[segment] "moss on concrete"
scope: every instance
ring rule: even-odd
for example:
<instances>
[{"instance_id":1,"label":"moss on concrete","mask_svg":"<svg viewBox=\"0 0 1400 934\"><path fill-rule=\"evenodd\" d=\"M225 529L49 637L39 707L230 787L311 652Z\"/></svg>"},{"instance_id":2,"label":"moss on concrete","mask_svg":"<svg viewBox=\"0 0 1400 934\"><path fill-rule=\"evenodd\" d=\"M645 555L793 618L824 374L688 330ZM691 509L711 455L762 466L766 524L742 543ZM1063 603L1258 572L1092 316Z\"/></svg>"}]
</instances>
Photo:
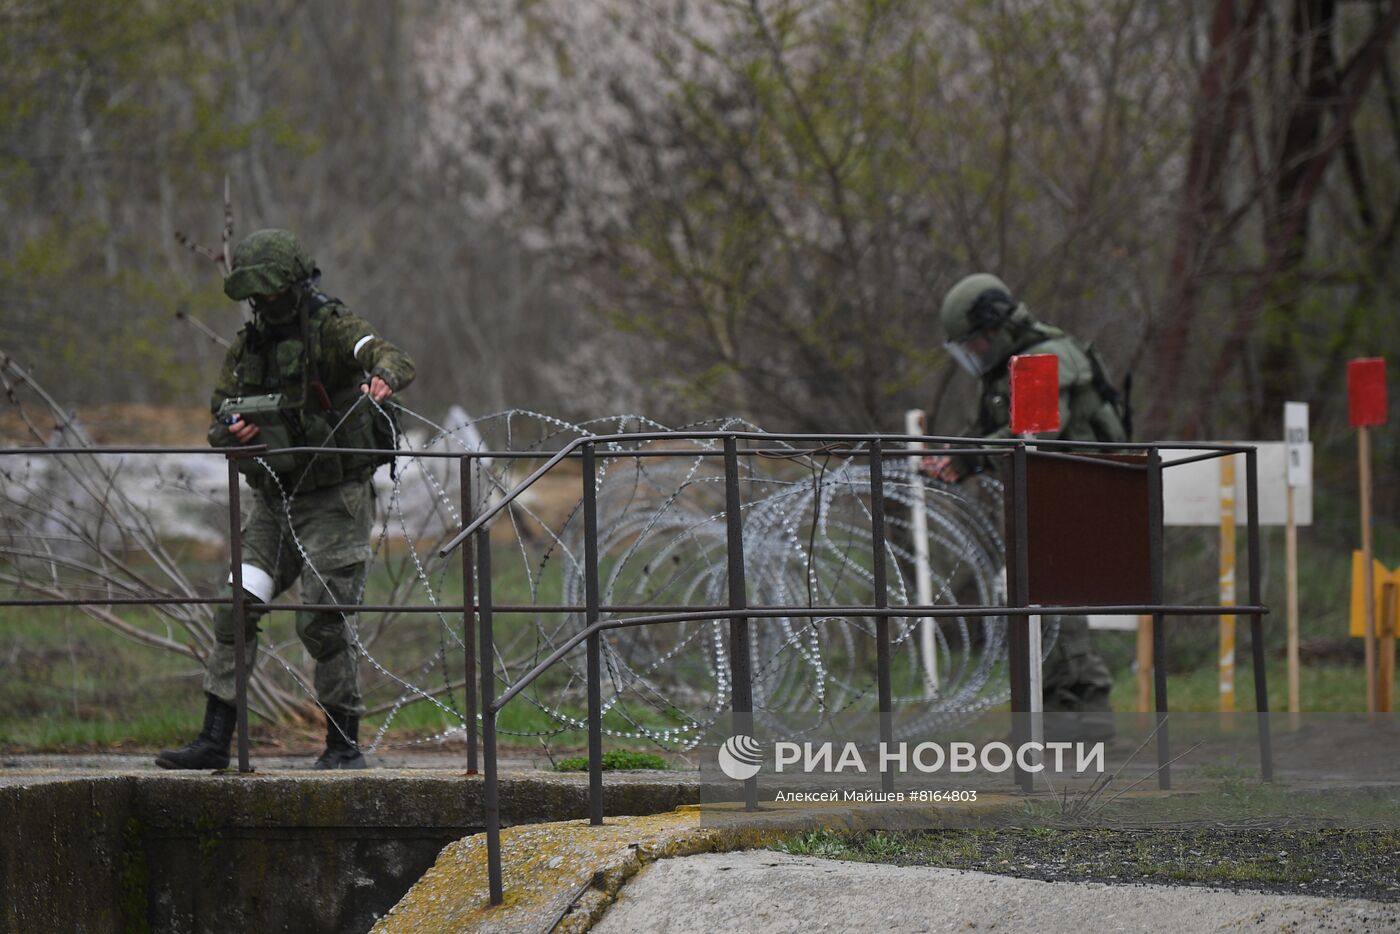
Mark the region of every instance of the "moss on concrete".
<instances>
[{"instance_id":1,"label":"moss on concrete","mask_svg":"<svg viewBox=\"0 0 1400 934\"><path fill-rule=\"evenodd\" d=\"M127 934L147 934L150 929L148 912L150 881L149 868L143 841L141 823L137 818L131 817L126 821L122 834L122 845L120 861L120 906L122 930Z\"/></svg>"},{"instance_id":2,"label":"moss on concrete","mask_svg":"<svg viewBox=\"0 0 1400 934\"><path fill-rule=\"evenodd\" d=\"M440 931L532 932L550 929L556 918L562 917L555 931L584 931L600 916L626 881L648 863L663 858L758 846L775 838L779 831L764 826L702 827L697 807L689 806L665 814L607 819L601 827L582 820L507 828L502 831L504 903L493 907L488 901L485 835L477 835L447 846L434 866L373 930L377 934L427 934Z\"/></svg>"}]
</instances>

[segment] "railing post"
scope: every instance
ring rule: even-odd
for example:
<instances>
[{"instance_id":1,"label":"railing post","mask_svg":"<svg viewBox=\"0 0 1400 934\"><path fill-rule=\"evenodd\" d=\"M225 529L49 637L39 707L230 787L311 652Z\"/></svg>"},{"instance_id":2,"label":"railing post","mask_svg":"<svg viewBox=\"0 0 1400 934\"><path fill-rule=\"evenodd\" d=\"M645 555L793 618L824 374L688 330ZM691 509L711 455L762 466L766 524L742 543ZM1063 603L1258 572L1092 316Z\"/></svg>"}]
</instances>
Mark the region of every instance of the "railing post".
<instances>
[{"instance_id":1,"label":"railing post","mask_svg":"<svg viewBox=\"0 0 1400 934\"><path fill-rule=\"evenodd\" d=\"M467 774L476 774L478 770L478 747L477 704L475 691L477 660L475 612L473 608L475 602L473 538L469 535L462 545L463 596L464 698L467 742ZM464 454L459 458L460 484L460 497L463 528L469 526L473 518L472 469L474 462L470 454Z\"/></svg>"},{"instance_id":2,"label":"railing post","mask_svg":"<svg viewBox=\"0 0 1400 934\"><path fill-rule=\"evenodd\" d=\"M603 824L601 705L601 635L594 630L587 638L587 684L589 775L589 805L590 823L595 826ZM593 442L584 444L582 453L585 571L585 626L592 627L599 619L599 585L596 500L596 451Z\"/></svg>"},{"instance_id":3,"label":"railing post","mask_svg":"<svg viewBox=\"0 0 1400 934\"><path fill-rule=\"evenodd\" d=\"M724 449L729 606L731 610L745 609L747 605L743 538L742 507L739 487L737 441L734 435L726 435L723 443ZM744 616L733 616L730 620L729 645L733 727L735 734L753 735L752 674L750 652L748 618ZM747 810L755 810L757 806L757 777L745 780L745 804Z\"/></svg>"},{"instance_id":4,"label":"railing post","mask_svg":"<svg viewBox=\"0 0 1400 934\"><path fill-rule=\"evenodd\" d=\"M1008 518L1011 533L1007 540L1008 576L1007 608L1023 608L1029 605L1028 547L1027 454L1025 442L1020 442L1013 448L1011 458L1010 508ZM1007 620L1009 677L1011 697L1013 747L1019 750L1032 740L1031 653L1040 649L1030 644L1030 628L1028 615L1008 613ZM1020 789L1027 794L1034 790L1034 774L1020 767L1019 758L1015 766L1015 778Z\"/></svg>"},{"instance_id":5,"label":"railing post","mask_svg":"<svg viewBox=\"0 0 1400 934\"><path fill-rule=\"evenodd\" d=\"M883 487L883 461L882 442L878 439L870 442L869 461L872 541L873 545L872 570L875 607L881 611L888 607L884 502ZM894 790L894 775L892 770L883 767L886 760L883 754L893 747L891 665L889 631L889 617L880 614L875 621L877 648L877 672L882 791L889 793Z\"/></svg>"},{"instance_id":6,"label":"railing post","mask_svg":"<svg viewBox=\"0 0 1400 934\"><path fill-rule=\"evenodd\" d=\"M503 900L496 734L496 712L493 708L494 698L494 658L491 587L491 557L489 543L489 528L483 528L478 534L481 540L477 549L478 589L480 604L480 679L482 722L482 748L485 770L483 805L487 843L488 883L490 905L500 905Z\"/></svg>"},{"instance_id":7,"label":"railing post","mask_svg":"<svg viewBox=\"0 0 1400 934\"><path fill-rule=\"evenodd\" d=\"M1171 786L1170 759L1171 761L1168 715L1166 641L1165 614L1155 611L1152 616L1153 665L1158 763L1158 781L1160 790L1169 790ZM1147 460L1150 583L1152 605L1161 606L1164 602L1164 555L1162 462L1159 449L1150 448Z\"/></svg>"},{"instance_id":8,"label":"railing post","mask_svg":"<svg viewBox=\"0 0 1400 934\"><path fill-rule=\"evenodd\" d=\"M1256 712L1262 781L1269 782L1273 781L1273 768L1263 624L1263 618L1257 612L1251 616L1251 642L1256 700ZM1261 605L1261 565L1258 504L1257 448L1250 447L1246 453L1246 479L1248 555L1248 600L1252 607Z\"/></svg>"},{"instance_id":9,"label":"railing post","mask_svg":"<svg viewBox=\"0 0 1400 934\"><path fill-rule=\"evenodd\" d=\"M232 593L231 613L234 630L235 674L235 704L236 710L238 771L244 773L253 771L249 761L249 744L247 714L247 694L246 635L245 630L247 614L242 572L243 557L241 533L241 500L237 453L231 453L226 456L228 470L229 498L231 581Z\"/></svg>"}]
</instances>

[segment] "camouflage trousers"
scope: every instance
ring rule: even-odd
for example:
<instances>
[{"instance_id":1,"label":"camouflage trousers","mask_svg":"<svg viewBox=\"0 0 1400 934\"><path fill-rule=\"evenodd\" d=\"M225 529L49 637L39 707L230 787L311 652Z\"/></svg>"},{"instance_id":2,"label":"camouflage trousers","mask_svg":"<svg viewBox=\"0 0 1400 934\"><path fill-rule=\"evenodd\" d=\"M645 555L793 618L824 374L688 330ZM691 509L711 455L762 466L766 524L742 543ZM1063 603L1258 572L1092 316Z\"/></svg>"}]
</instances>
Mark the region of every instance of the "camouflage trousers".
<instances>
[{"instance_id":1,"label":"camouflage trousers","mask_svg":"<svg viewBox=\"0 0 1400 934\"><path fill-rule=\"evenodd\" d=\"M253 598L244 606L248 672L255 662L258 621L267 613L261 606L300 581L300 603L357 605L360 601L370 552L369 539L374 517L374 495L370 480L356 480L293 496L288 509L279 499L257 494L242 529L244 590ZM315 662L315 690L321 706L358 716L364 712L358 677L358 653L353 640L353 613L297 611L296 633ZM232 704L235 696L235 628L231 607L220 607L215 618L216 642L206 667L203 690Z\"/></svg>"},{"instance_id":2,"label":"camouflage trousers","mask_svg":"<svg viewBox=\"0 0 1400 934\"><path fill-rule=\"evenodd\" d=\"M1043 709L1047 713L1111 712L1108 699L1113 682L1109 669L1094 647L1086 617L1060 617L1059 634L1042 668Z\"/></svg>"}]
</instances>

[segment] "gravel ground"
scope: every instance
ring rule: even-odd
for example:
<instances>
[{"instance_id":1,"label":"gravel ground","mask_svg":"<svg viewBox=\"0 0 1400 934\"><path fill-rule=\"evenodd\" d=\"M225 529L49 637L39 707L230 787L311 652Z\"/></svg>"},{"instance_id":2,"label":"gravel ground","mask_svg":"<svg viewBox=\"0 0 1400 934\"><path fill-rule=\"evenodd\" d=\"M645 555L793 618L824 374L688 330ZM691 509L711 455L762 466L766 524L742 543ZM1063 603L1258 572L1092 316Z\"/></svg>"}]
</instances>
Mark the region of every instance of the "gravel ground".
<instances>
[{"instance_id":1,"label":"gravel ground","mask_svg":"<svg viewBox=\"0 0 1400 934\"><path fill-rule=\"evenodd\" d=\"M1062 830L934 831L904 834L872 834L848 840L819 832L778 845L784 852L908 866L932 866L992 873L1055 882L1148 883L1207 886L1234 890L1357 898L1400 903L1400 834L1393 831L1337 830L1200 830Z\"/></svg>"}]
</instances>

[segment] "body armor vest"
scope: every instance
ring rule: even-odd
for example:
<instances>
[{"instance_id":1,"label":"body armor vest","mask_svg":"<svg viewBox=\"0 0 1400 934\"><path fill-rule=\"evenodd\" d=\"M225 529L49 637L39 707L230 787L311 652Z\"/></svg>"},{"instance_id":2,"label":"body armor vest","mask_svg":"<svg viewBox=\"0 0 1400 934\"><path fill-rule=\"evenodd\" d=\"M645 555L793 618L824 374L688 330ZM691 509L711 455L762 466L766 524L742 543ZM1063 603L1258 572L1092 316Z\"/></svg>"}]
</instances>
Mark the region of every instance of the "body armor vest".
<instances>
[{"instance_id":1,"label":"body armor vest","mask_svg":"<svg viewBox=\"0 0 1400 934\"><path fill-rule=\"evenodd\" d=\"M313 291L304 301L300 317L285 325L250 325L245 329L243 349L233 373L237 396L283 397L274 410L259 415L260 436L253 443L266 443L270 451L259 459L244 459L239 466L255 489L265 492L305 492L352 480L368 479L379 464L392 460L392 455L293 453L278 449L305 447L389 448L375 423L384 419L363 396L358 380L346 385L323 386L319 378L322 358L321 329L326 317L337 313L339 303ZM388 433L391 439L397 432L396 424Z\"/></svg>"}]
</instances>

